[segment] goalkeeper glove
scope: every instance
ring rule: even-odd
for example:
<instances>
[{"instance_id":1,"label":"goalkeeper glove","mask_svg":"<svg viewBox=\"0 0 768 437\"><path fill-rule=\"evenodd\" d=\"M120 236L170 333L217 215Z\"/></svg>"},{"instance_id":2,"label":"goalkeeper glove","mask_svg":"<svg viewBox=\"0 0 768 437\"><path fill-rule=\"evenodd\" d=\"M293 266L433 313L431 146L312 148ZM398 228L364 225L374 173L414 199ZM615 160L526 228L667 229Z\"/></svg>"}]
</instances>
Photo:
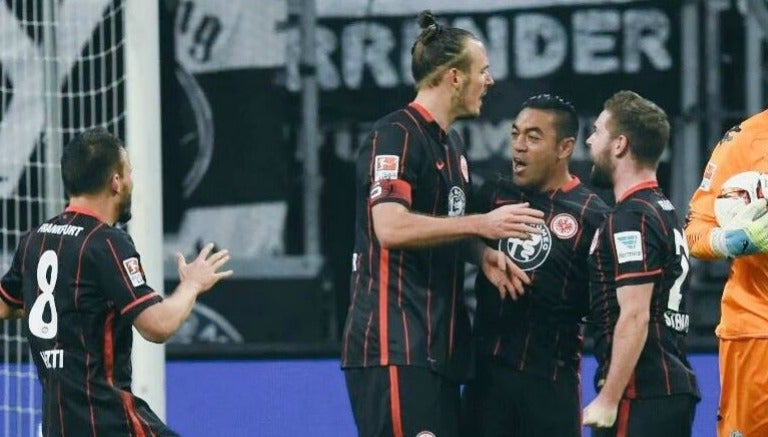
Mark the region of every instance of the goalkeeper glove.
<instances>
[{"instance_id":1,"label":"goalkeeper glove","mask_svg":"<svg viewBox=\"0 0 768 437\"><path fill-rule=\"evenodd\" d=\"M768 252L768 224L767 203L766 199L758 199L748 205L730 222L723 228L714 228L710 240L712 248L721 255L730 258Z\"/></svg>"}]
</instances>

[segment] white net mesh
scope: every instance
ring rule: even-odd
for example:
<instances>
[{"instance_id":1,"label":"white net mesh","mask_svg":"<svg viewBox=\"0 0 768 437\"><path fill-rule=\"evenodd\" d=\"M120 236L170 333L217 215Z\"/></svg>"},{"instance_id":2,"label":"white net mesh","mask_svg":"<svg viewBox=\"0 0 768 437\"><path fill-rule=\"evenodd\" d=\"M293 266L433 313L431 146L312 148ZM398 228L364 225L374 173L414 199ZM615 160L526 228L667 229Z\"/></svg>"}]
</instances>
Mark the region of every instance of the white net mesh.
<instances>
[{"instance_id":1,"label":"white net mesh","mask_svg":"<svg viewBox=\"0 0 768 437\"><path fill-rule=\"evenodd\" d=\"M0 275L7 270L20 237L30 228L62 210L65 201L60 181L59 162L62 145L85 128L102 125L119 137L124 138L123 0L1 0L0 5ZM0 346L3 363L0 367L0 436L34 436L39 432L41 399L40 390L20 321L4 321L0 330Z\"/></svg>"}]
</instances>

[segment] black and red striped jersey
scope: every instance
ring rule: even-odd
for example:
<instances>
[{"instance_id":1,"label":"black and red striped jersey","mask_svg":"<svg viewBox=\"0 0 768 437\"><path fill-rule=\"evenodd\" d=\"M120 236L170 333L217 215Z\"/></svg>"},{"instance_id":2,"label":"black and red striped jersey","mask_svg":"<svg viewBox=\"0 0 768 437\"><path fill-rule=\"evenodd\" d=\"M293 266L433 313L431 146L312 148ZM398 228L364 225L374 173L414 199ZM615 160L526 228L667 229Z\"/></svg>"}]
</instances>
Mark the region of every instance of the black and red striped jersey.
<instances>
[{"instance_id":1,"label":"black and red striped jersey","mask_svg":"<svg viewBox=\"0 0 768 437\"><path fill-rule=\"evenodd\" d=\"M525 290L525 294L514 301L508 297L501 301L497 288L491 284L481 271L476 280L477 306L474 331L479 353L483 356L495 356L514 369L552 380L578 377L583 339L582 332L582 319L587 315L589 304L588 252L591 241L609 207L595 194L574 177L570 183L557 190L544 192L522 189L505 177L485 184L478 193L475 209L482 213L506 204L529 202L531 207L545 212L545 226L540 226L541 233L528 240L512 238L487 242L492 246L503 251L528 274L532 282Z\"/></svg>"},{"instance_id":2,"label":"black and red striped jersey","mask_svg":"<svg viewBox=\"0 0 768 437\"><path fill-rule=\"evenodd\" d=\"M644 398L685 393L699 396L696 378L686 356L684 339L689 327L689 317L686 311L686 294L689 266L689 252L680 221L671 202L663 195L655 181L646 181L630 188L618 201L597 233L590 258L591 304L589 320L593 331L595 354L598 362L595 383L598 388L605 379L610 365L614 329L620 313L617 297L617 289L623 286L654 283L650 306L650 318L647 339L625 392L627 398Z\"/></svg>"},{"instance_id":3,"label":"black and red striped jersey","mask_svg":"<svg viewBox=\"0 0 768 437\"><path fill-rule=\"evenodd\" d=\"M350 305L343 335L342 366L346 368L394 365L410 365L427 367L449 378L462 381L470 374L472 361L470 324L463 300L464 259L460 251L461 243L444 244L421 249L389 250L382 247L373 231L371 208L381 202L399 202L415 213L436 216L459 216L465 213L470 185L470 178L462 141L455 131L444 132L425 109L414 102L405 108L390 114L376 122L371 133L360 150L356 166L356 221Z\"/></svg>"},{"instance_id":4,"label":"black and red striped jersey","mask_svg":"<svg viewBox=\"0 0 768 437\"><path fill-rule=\"evenodd\" d=\"M72 207L32 230L20 241L10 269L0 281L0 298L13 307L23 307L25 311L23 323L43 390L43 436L96 436L113 435L132 436L173 435L143 401L131 393L132 321L146 308L161 301L162 297L147 285L139 256L130 237L124 231L101 222L93 211Z\"/></svg>"}]
</instances>

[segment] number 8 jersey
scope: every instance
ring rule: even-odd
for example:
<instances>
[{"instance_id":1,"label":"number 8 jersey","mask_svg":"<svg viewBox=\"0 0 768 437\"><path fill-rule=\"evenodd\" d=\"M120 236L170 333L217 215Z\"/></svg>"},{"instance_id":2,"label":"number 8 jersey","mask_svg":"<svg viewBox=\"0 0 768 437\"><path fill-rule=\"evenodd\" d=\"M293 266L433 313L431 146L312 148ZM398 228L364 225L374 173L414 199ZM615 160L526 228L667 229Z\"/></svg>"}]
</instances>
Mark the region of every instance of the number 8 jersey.
<instances>
[{"instance_id":1,"label":"number 8 jersey","mask_svg":"<svg viewBox=\"0 0 768 437\"><path fill-rule=\"evenodd\" d=\"M29 232L19 243L10 271L0 280L0 298L13 307L23 307L25 311L24 326L43 390L43 435L167 435L167 429L142 400L131 395L131 369L132 323L142 310L161 301L162 297L147 285L138 254L128 234L98 220L95 213L82 209L68 208L65 212Z\"/></svg>"},{"instance_id":2,"label":"number 8 jersey","mask_svg":"<svg viewBox=\"0 0 768 437\"><path fill-rule=\"evenodd\" d=\"M624 394L626 398L634 399L685 393L700 397L693 371L686 357L684 339L688 329L688 316L685 311L685 290L689 266L687 245L681 229L681 223L670 201L664 197L655 181L649 181L631 187L617 203L595 235L590 252L590 323L593 327L594 349L598 364L595 380L598 389L606 378L610 363L614 329L619 316L617 289L624 286L654 283L651 300L648 335L639 359Z\"/></svg>"}]
</instances>

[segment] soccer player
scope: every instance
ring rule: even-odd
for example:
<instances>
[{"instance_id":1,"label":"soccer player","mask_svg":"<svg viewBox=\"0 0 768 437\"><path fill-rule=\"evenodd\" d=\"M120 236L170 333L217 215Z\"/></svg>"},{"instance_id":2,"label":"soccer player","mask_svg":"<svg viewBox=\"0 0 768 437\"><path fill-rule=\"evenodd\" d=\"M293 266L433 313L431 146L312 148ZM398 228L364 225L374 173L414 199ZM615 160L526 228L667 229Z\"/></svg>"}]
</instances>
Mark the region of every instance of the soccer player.
<instances>
[{"instance_id":1,"label":"soccer player","mask_svg":"<svg viewBox=\"0 0 768 437\"><path fill-rule=\"evenodd\" d=\"M360 151L356 166L357 210L350 305L343 335L342 364L358 431L361 436L429 436L452 437L458 435L459 384L469 376L473 357L469 321L463 302L464 259L471 253L502 292L520 290L529 277L498 251L474 244L469 252L467 239L476 235L495 239L507 234L524 238L539 231L529 224L541 223L541 213L523 205L509 205L484 215L464 215L470 186L470 175L462 141L451 125L457 117L478 116L486 90L493 84L484 45L468 31L439 25L429 11L418 17L422 30L412 48L412 70L418 91L415 100L406 107L380 119Z\"/></svg>"},{"instance_id":2,"label":"soccer player","mask_svg":"<svg viewBox=\"0 0 768 437\"><path fill-rule=\"evenodd\" d=\"M685 354L684 337L688 329L688 316L685 312L685 287L689 268L688 249L675 208L658 187L656 173L659 160L669 140L670 127L666 114L655 104L630 91L620 91L607 100L587 141L593 161L591 180L598 187L612 188L617 202L596 235L590 260L591 321L594 325L595 354L598 362L595 383L598 395L583 411L583 424L594 426L593 436L654 436L690 436L699 393L695 376Z\"/></svg>"},{"instance_id":3,"label":"soccer player","mask_svg":"<svg viewBox=\"0 0 768 437\"><path fill-rule=\"evenodd\" d=\"M716 331L719 341L719 362L721 386L718 421L718 436L754 436L768 435L768 380L765 369L768 358L768 255L768 216L764 197L755 201L746 208L724 229L717 224L713 210L715 200L721 193L725 181L738 174L749 171L768 173L768 110L755 115L729 130L715 148L706 167L701 184L692 197L685 232L692 256L707 260L727 258L733 259L721 301L721 319ZM760 192L766 193L765 176L762 176L762 184L757 187Z\"/></svg>"},{"instance_id":4,"label":"soccer player","mask_svg":"<svg viewBox=\"0 0 768 437\"><path fill-rule=\"evenodd\" d=\"M468 435L485 436L581 436L580 379L579 375L582 339L582 318L586 316L589 306L588 252L591 240L609 207L569 172L569 161L574 149L578 127L578 118L573 105L558 96L543 94L526 99L514 121L511 140L512 160L511 175L485 185L478 196L482 212L508 204L527 202L534 208L546 212L542 233L529 240L503 238L491 241L492 247L499 247L532 279L524 295L507 299L499 294L483 273L477 276L476 289L478 303L475 321L475 336L478 350L477 379L467 387L465 401L470 417Z\"/></svg>"},{"instance_id":5,"label":"soccer player","mask_svg":"<svg viewBox=\"0 0 768 437\"><path fill-rule=\"evenodd\" d=\"M172 295L164 299L147 285L139 256L128 234L112 225L129 220L133 184L128 156L121 142L102 128L94 128L81 134L64 148L61 163L63 184L70 202L64 212L33 229L20 240L10 269L0 280L0 318L24 316L26 332L43 391L43 436L150 436L175 436L151 410L147 404L131 392L132 325L148 340L159 343L168 339L188 316L197 297L232 272L219 270L230 258L226 250L211 254L212 245L207 245L189 265L179 253L178 260L180 283Z\"/></svg>"}]
</instances>

